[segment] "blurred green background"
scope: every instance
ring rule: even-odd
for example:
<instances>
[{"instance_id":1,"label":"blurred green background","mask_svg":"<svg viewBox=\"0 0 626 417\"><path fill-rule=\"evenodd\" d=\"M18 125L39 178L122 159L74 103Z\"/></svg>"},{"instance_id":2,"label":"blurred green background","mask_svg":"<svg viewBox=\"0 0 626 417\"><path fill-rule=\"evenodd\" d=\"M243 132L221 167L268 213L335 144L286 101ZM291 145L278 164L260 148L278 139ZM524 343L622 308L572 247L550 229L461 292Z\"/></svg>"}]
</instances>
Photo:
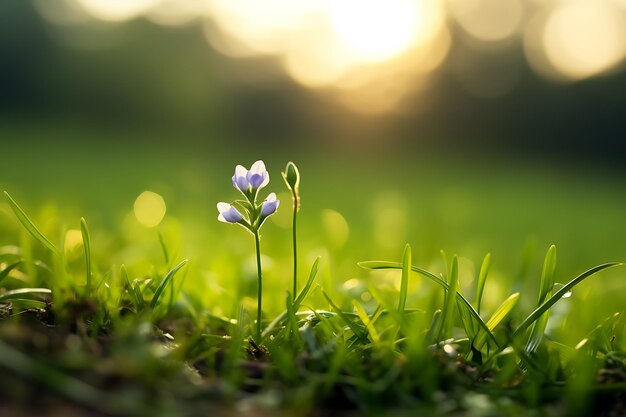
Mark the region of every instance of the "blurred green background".
<instances>
[{"instance_id":1,"label":"blurred green background","mask_svg":"<svg viewBox=\"0 0 626 417\"><path fill-rule=\"evenodd\" d=\"M187 0L5 0L0 3L0 186L10 192L58 241L67 237L45 222L55 216L69 229L77 229L80 216L87 217L103 262L155 262L159 257L158 228L179 257L191 257L206 287L217 291L239 276L250 276L250 295L254 284L252 240L241 230L216 222L215 202L236 199L230 180L235 165L264 159L272 177L268 191L278 191L282 207L263 232L270 288L286 288L290 278L290 200L279 174L288 160L296 161L302 171L301 245L303 268L319 253L326 257L325 281L338 288L348 279L369 276L355 264L364 259L399 259L406 241L414 246L414 263L441 271L439 250L462 255L467 286L486 252L492 252L496 281L492 303L497 303L519 277L535 289L544 252L552 242L559 248L559 279L564 282L588 267L605 261L626 260L626 178L623 166L626 159L626 72L622 71L626 47L626 7L622 0L589 0L538 2L517 0L320 2ZM157 228L142 227L133 213L134 200L146 189L160 194L167 205L167 215ZM609 286L584 283L579 293L598 301L624 289L623 274L614 271ZM2 227L17 228L7 208L3 206Z\"/></svg>"}]
</instances>

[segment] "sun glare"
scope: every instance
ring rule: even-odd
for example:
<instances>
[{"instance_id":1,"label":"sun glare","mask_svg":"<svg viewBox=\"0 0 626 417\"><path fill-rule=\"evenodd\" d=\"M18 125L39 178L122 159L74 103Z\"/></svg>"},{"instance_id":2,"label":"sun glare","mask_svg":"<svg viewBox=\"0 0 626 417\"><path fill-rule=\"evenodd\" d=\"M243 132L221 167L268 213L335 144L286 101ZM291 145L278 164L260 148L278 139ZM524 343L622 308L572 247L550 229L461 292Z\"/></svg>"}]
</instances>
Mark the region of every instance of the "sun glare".
<instances>
[{"instance_id":1,"label":"sun glare","mask_svg":"<svg viewBox=\"0 0 626 417\"><path fill-rule=\"evenodd\" d=\"M59 25L88 25L91 17L114 22L143 17L162 25L181 25L196 21L202 23L206 39L213 49L224 55L236 58L269 58L252 71L243 71L237 75L250 81L271 80L283 73L300 85L337 97L349 108L359 112L382 113L400 109L404 97L426 91L436 76L434 72L444 64L453 71L467 91L477 96L492 98L507 94L516 87L523 63L508 59L512 54L502 54L503 59L488 57L522 45L526 61L540 75L553 81L578 80L608 73L623 65L626 54L626 0L295 0L36 0L34 4L46 19ZM455 51L457 58L467 49L483 62L465 62L461 65L446 59L454 44L463 45ZM75 46L75 38L68 45Z\"/></svg>"},{"instance_id":2,"label":"sun glare","mask_svg":"<svg viewBox=\"0 0 626 417\"><path fill-rule=\"evenodd\" d=\"M363 61L374 62L384 61L398 55L407 50L416 42L420 24L420 13L417 2L413 0L333 0L329 6L329 15L332 27L339 39Z\"/></svg>"},{"instance_id":3,"label":"sun glare","mask_svg":"<svg viewBox=\"0 0 626 417\"><path fill-rule=\"evenodd\" d=\"M524 6L521 0L447 0L447 5L449 10L463 30L472 37L484 42L496 42L504 40L516 34L522 22L524 15Z\"/></svg>"},{"instance_id":4,"label":"sun glare","mask_svg":"<svg viewBox=\"0 0 626 417\"><path fill-rule=\"evenodd\" d=\"M556 9L547 20L543 35L544 48L548 59L555 69L567 77L573 79L582 79L602 72L616 65L623 59L626 35L624 18L610 4L591 0L577 0L566 4Z\"/></svg>"}]
</instances>

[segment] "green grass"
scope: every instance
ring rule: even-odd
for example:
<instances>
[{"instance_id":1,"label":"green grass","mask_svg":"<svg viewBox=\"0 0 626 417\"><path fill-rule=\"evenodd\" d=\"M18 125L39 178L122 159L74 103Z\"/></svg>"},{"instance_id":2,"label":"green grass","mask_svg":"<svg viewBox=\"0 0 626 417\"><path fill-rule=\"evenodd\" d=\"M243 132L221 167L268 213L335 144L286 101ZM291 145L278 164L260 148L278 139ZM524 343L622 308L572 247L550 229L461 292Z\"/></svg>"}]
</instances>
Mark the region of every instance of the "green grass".
<instances>
[{"instance_id":1,"label":"green grass","mask_svg":"<svg viewBox=\"0 0 626 417\"><path fill-rule=\"evenodd\" d=\"M385 161L342 161L312 155L298 164L303 177L299 192L303 208L298 214L298 261L294 266L291 195L279 178L284 161L266 160L272 179L267 191L277 191L282 205L261 232L264 286L261 337L257 336L256 267L254 243L244 231L216 222L215 202L235 195L229 184L236 159L208 168L192 155L162 157L150 152L154 159L145 171L131 177L122 163L109 172L108 183L98 183L103 172L84 168L94 162L79 160L76 167L83 177L55 173L49 160L22 177L5 175L3 184L10 194L0 205L0 366L6 374L0 383L0 398L10 405L33 404L34 409L75 404L81 409L108 415L307 414L462 415L615 415L622 409L626 387L626 333L622 315L626 250L621 213L626 187L619 179L587 178L562 168L571 177L563 183L552 171L530 165L523 177L499 166L499 176L468 163L446 164L443 178L436 159L413 165L408 158ZM157 228L141 227L131 210L134 198L146 188L164 195L169 212ZM99 157L106 168L115 156L104 151ZM53 181L44 188L27 176ZM165 173L158 169L166 159L174 169ZM15 162L8 160L1 170L7 175ZM439 257L440 246L454 256Z\"/></svg>"}]
</instances>

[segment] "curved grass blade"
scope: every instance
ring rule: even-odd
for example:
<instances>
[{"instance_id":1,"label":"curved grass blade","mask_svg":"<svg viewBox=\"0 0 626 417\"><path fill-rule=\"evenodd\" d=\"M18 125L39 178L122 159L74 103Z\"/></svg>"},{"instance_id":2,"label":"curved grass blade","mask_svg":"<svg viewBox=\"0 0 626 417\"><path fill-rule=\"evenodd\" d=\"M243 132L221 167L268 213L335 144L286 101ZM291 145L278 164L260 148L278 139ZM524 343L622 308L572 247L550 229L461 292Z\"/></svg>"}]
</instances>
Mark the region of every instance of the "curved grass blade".
<instances>
[{"instance_id":1,"label":"curved grass blade","mask_svg":"<svg viewBox=\"0 0 626 417\"><path fill-rule=\"evenodd\" d=\"M463 307L462 303L458 299L456 300L459 314L468 339L472 340L476 337L477 331L475 324L475 322L470 314L467 309Z\"/></svg>"},{"instance_id":2,"label":"curved grass blade","mask_svg":"<svg viewBox=\"0 0 626 417\"><path fill-rule=\"evenodd\" d=\"M90 236L87 224L85 219L81 217L81 232L83 243L84 253L85 257L86 279L86 286L87 296L91 296L92 283L91 260L91 243Z\"/></svg>"},{"instance_id":3,"label":"curved grass blade","mask_svg":"<svg viewBox=\"0 0 626 417\"><path fill-rule=\"evenodd\" d=\"M161 281L156 289L154 294L150 303L150 308L155 308L165 288L169 282L174 276L189 260L185 259L168 272Z\"/></svg>"},{"instance_id":4,"label":"curved grass blade","mask_svg":"<svg viewBox=\"0 0 626 417\"><path fill-rule=\"evenodd\" d=\"M47 307L47 303L43 301L28 299L18 298L14 298L6 301L11 303L13 307L17 307L21 309L44 309Z\"/></svg>"},{"instance_id":5,"label":"curved grass blade","mask_svg":"<svg viewBox=\"0 0 626 417\"><path fill-rule=\"evenodd\" d=\"M546 299L548 295L552 290L554 286L554 281L556 269L556 248L553 244L549 249L546 255L542 271L541 280L541 285L539 297L539 306Z\"/></svg>"},{"instance_id":6,"label":"curved grass blade","mask_svg":"<svg viewBox=\"0 0 626 417\"><path fill-rule=\"evenodd\" d=\"M312 285L317 274L321 257L318 256L314 262L311 269L309 276L305 285L296 298L294 302L294 311L297 311L300 305L304 300L309 292Z\"/></svg>"},{"instance_id":7,"label":"curved grass blade","mask_svg":"<svg viewBox=\"0 0 626 417\"><path fill-rule=\"evenodd\" d=\"M543 264L538 302L537 306L542 305L550 295L554 286L556 267L556 249L553 244L549 249L547 253ZM533 325L526 347L526 353L533 353L538 349L544 334L547 324L549 316L549 309L547 309L537 320Z\"/></svg>"},{"instance_id":8,"label":"curved grass blade","mask_svg":"<svg viewBox=\"0 0 626 417\"><path fill-rule=\"evenodd\" d=\"M53 292L49 289L45 288L21 288L16 290L7 291L0 295L0 301L7 300L11 300L14 296L18 295L31 294L50 294Z\"/></svg>"},{"instance_id":9,"label":"curved grass blade","mask_svg":"<svg viewBox=\"0 0 626 417\"><path fill-rule=\"evenodd\" d=\"M489 338L497 345L498 344L495 338L488 329L485 323L480 316L466 298L459 292L456 293L457 301L460 302L460 306L465 309L479 326L488 333ZM401 269L402 265L396 262L382 261L364 261L357 264L364 269L369 269L373 270L380 269ZM412 265L410 269L444 288L446 291L449 287L449 284L436 275L430 272Z\"/></svg>"},{"instance_id":10,"label":"curved grass blade","mask_svg":"<svg viewBox=\"0 0 626 417\"><path fill-rule=\"evenodd\" d=\"M521 293L517 292L508 297L498 308L492 315L486 324L490 331L492 331L499 325L502 320L508 316L508 314L513 310L519 299Z\"/></svg>"},{"instance_id":11,"label":"curved grass blade","mask_svg":"<svg viewBox=\"0 0 626 417\"><path fill-rule=\"evenodd\" d=\"M587 278L602 270L617 266L625 265L620 262L614 262L612 263L605 263L592 268L584 272L566 284L536 309L517 327L513 333L513 338L524 331L530 326L545 312L557 302L575 286Z\"/></svg>"},{"instance_id":12,"label":"curved grass blade","mask_svg":"<svg viewBox=\"0 0 626 417\"><path fill-rule=\"evenodd\" d=\"M4 269L0 272L0 283L5 279L6 279L11 271L23 263L23 261L21 260L9 265Z\"/></svg>"},{"instance_id":13,"label":"curved grass blade","mask_svg":"<svg viewBox=\"0 0 626 417\"><path fill-rule=\"evenodd\" d=\"M455 299L458 292L458 260L456 254L452 260L449 271L449 280L443 307L441 318L441 324L438 335L438 339L442 340L449 334L452 327L454 316Z\"/></svg>"},{"instance_id":14,"label":"curved grass blade","mask_svg":"<svg viewBox=\"0 0 626 417\"><path fill-rule=\"evenodd\" d=\"M408 282L411 265L412 263L411 248L409 244L406 244L403 255L402 266L401 284L400 291L398 307L398 313L401 319L403 313L405 309L408 290Z\"/></svg>"},{"instance_id":15,"label":"curved grass blade","mask_svg":"<svg viewBox=\"0 0 626 417\"><path fill-rule=\"evenodd\" d=\"M520 294L521 293L517 292L508 297L498 308L492 315L486 324L488 328L491 332L506 318L513 309L519 300ZM474 347L479 350L483 347L487 341L487 337L484 332L479 332L479 333L474 342Z\"/></svg>"},{"instance_id":16,"label":"curved grass blade","mask_svg":"<svg viewBox=\"0 0 626 417\"><path fill-rule=\"evenodd\" d=\"M435 342L435 332L438 327L440 322L441 314L442 313L440 309L438 309L433 313L433 317L432 317L430 326L426 334L425 339L426 340L430 342Z\"/></svg>"},{"instance_id":17,"label":"curved grass blade","mask_svg":"<svg viewBox=\"0 0 626 417\"><path fill-rule=\"evenodd\" d=\"M491 258L491 254L487 253L483 261L481 266L477 283L476 296L476 311L480 314L482 300L487 277L490 265Z\"/></svg>"},{"instance_id":18,"label":"curved grass blade","mask_svg":"<svg viewBox=\"0 0 626 417\"><path fill-rule=\"evenodd\" d=\"M350 328L358 339L363 343L367 344L369 341L366 334L351 320L347 317L344 313L331 299L322 288L322 293L328 302L335 311L338 317L340 317L343 322Z\"/></svg>"},{"instance_id":19,"label":"curved grass blade","mask_svg":"<svg viewBox=\"0 0 626 417\"><path fill-rule=\"evenodd\" d=\"M5 191L4 193L8 200L9 204L19 221L34 238L41 243L52 252L56 255L60 254L57 249L53 243L47 238L43 234L34 224L26 214L9 194Z\"/></svg>"},{"instance_id":20,"label":"curved grass blade","mask_svg":"<svg viewBox=\"0 0 626 417\"><path fill-rule=\"evenodd\" d=\"M355 308L358 315L361 320L364 324L368 333L372 340L374 344L378 344L380 341L380 337L374 325L375 321L379 318L382 312L379 305L379 307L371 319L368 315L362 306L362 305L355 300L353 300L352 303Z\"/></svg>"},{"instance_id":21,"label":"curved grass blade","mask_svg":"<svg viewBox=\"0 0 626 417\"><path fill-rule=\"evenodd\" d=\"M299 335L299 329L295 312L293 298L290 292L287 292L286 300L286 304L287 316L289 325L287 328L287 334L289 335L289 330L290 328L293 335L293 339L299 348L302 347L302 341Z\"/></svg>"}]
</instances>

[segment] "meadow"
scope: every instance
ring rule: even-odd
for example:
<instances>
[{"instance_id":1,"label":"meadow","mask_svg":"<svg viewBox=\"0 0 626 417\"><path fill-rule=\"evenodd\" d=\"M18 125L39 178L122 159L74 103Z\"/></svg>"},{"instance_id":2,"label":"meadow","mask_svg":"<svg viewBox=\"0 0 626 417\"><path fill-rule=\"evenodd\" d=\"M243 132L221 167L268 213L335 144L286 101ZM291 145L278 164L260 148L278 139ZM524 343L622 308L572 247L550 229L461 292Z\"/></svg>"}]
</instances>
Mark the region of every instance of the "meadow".
<instances>
[{"instance_id":1,"label":"meadow","mask_svg":"<svg viewBox=\"0 0 626 417\"><path fill-rule=\"evenodd\" d=\"M35 140L37 130L4 128L2 137L10 137L0 171L0 185L7 193L0 204L0 366L3 370L0 412L21 415L58 415L68 410L77 415L388 415L399 416L422 412L431 415L623 415L626 411L626 333L623 318L626 247L625 234L626 181L620 169L584 159L567 160L552 154L534 158L476 152L388 149L383 153L360 151L355 144L334 147L233 149L231 139L218 146L169 144L148 139L108 142L108 132L93 134L46 131L46 139ZM259 203L272 191L281 203L260 229L260 256L257 260L253 236L241 227L218 222L216 204L242 198L231 181L236 164L248 167L256 160L264 160L271 180L259 193ZM292 196L280 174L289 160L299 167L301 208L297 218L297 289L293 292ZM257 322L258 262L263 266L262 320ZM136 200L147 190L160 198Z\"/></svg>"}]
</instances>

